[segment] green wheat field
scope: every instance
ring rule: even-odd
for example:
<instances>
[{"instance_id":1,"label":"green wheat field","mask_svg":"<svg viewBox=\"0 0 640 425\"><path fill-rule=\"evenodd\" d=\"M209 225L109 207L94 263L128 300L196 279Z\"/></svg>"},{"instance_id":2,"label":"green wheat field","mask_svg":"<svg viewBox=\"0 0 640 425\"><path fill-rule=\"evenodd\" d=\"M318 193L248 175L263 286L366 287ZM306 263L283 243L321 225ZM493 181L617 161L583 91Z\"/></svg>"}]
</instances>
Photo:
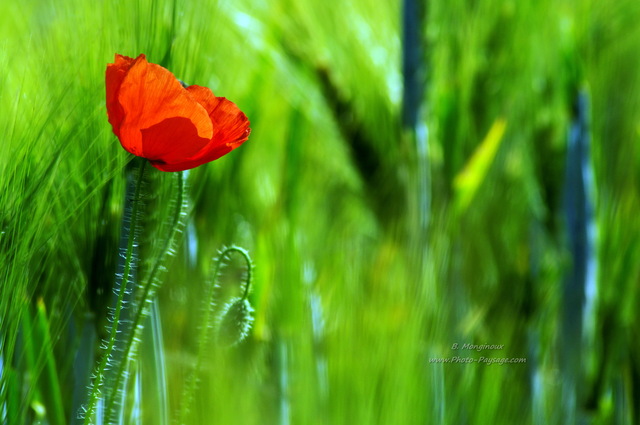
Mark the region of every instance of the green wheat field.
<instances>
[{"instance_id":1,"label":"green wheat field","mask_svg":"<svg viewBox=\"0 0 640 425\"><path fill-rule=\"evenodd\" d=\"M0 422L4 424L383 424L639 424L640 418L640 2L633 0L453 0L449 1L191 0L3 0L0 4ZM105 103L105 69L117 53L162 64L184 82L205 86L236 103L251 121L252 134L244 145L218 160L182 173L163 173L147 165L138 200L141 209L132 234L132 269L126 285L122 285L132 180L140 161L122 149L108 122ZM248 287L250 309L227 311Z\"/></svg>"}]
</instances>

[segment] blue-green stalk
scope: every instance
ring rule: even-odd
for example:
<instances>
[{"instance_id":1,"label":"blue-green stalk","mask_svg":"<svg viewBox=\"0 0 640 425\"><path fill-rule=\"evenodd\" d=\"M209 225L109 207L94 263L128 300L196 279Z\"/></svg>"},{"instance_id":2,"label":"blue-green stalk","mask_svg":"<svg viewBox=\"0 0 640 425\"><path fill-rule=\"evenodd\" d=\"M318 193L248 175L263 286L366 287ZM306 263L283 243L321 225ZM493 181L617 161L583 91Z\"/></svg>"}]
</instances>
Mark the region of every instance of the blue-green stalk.
<instances>
[{"instance_id":1,"label":"blue-green stalk","mask_svg":"<svg viewBox=\"0 0 640 425\"><path fill-rule=\"evenodd\" d=\"M169 229L169 234L151 271L145 282L141 286L141 294L138 300L137 309L133 317L129 333L123 349L123 356L114 379L114 384L110 391L111 392L106 409L107 417L111 417L114 411L117 392L123 383L130 361L134 359L137 351L137 344L140 342L145 320L149 314L151 305L159 285L158 275L167 258L171 252L177 235L184 224L187 206L184 190L185 186L183 172L175 173L177 181L177 197L174 211Z\"/></svg>"},{"instance_id":2,"label":"blue-green stalk","mask_svg":"<svg viewBox=\"0 0 640 425\"><path fill-rule=\"evenodd\" d=\"M140 208L140 199L142 190L144 173L147 161L139 161L140 165L135 182L134 194L132 198L126 197L125 202L131 205L125 205L125 216L123 219L123 231L126 227L127 220L126 212L130 206L131 214L127 238L127 243L123 273L118 290L109 336L106 342L105 351L96 371L88 402L84 414L84 425L91 425L95 412L96 405L101 397L102 388L104 384L106 370L111 358L116 343L119 330L120 318L123 308L126 292L135 262L134 250L136 237L136 230Z\"/></svg>"}]
</instances>

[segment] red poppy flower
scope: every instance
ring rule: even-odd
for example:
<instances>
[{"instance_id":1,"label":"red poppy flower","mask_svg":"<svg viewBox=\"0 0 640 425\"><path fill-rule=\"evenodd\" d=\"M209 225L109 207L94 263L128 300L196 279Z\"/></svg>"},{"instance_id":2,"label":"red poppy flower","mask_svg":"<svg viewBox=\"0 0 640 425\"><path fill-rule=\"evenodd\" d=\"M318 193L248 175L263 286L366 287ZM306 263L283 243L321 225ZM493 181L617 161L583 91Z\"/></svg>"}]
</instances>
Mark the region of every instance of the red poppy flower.
<instances>
[{"instance_id":1,"label":"red poppy flower","mask_svg":"<svg viewBox=\"0 0 640 425\"><path fill-rule=\"evenodd\" d=\"M161 66L147 62L144 53L134 59L116 54L114 63L107 66L106 75L106 100L109 122L125 150L133 154L148 159L153 166L163 171L180 171L193 168L221 157L245 142L250 134L249 122L245 114L232 102L223 97L216 97L209 88L193 85L185 88L171 72Z\"/></svg>"}]
</instances>

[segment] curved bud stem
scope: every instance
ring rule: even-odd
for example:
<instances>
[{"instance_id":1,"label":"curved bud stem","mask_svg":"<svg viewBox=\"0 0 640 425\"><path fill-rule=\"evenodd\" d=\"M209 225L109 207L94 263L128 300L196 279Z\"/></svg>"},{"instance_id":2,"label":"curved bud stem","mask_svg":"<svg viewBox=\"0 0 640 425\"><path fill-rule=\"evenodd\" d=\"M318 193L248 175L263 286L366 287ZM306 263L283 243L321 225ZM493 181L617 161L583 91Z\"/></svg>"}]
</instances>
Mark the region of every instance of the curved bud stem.
<instances>
[{"instance_id":1,"label":"curved bud stem","mask_svg":"<svg viewBox=\"0 0 640 425\"><path fill-rule=\"evenodd\" d=\"M216 298L216 292L217 282L223 265L225 261L231 254L236 253L241 255L246 262L247 270L246 275L243 281L244 287L242 298L238 298L236 304L240 305L247 311L246 315L250 315L252 311L247 299L250 292L252 277L253 263L247 250L237 246L229 246L220 250L219 254L213 261L212 271L204 302L203 318L199 333L196 363L191 372L190 377L186 382L182 398L182 402L177 421L178 424L188 423L187 418L189 416L191 407L194 401L194 395L196 391L206 347L209 342L211 331L216 329L214 325L214 314ZM252 320L248 320L249 324L245 327L250 327Z\"/></svg>"}]
</instances>

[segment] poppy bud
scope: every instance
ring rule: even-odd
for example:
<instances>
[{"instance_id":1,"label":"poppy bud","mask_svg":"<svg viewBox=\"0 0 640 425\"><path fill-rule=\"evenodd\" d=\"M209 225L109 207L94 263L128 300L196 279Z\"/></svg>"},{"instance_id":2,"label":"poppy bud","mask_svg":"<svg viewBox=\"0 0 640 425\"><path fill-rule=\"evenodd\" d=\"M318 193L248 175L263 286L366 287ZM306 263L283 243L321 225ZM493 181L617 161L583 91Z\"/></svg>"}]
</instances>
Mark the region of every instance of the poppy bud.
<instances>
[{"instance_id":1,"label":"poppy bud","mask_svg":"<svg viewBox=\"0 0 640 425\"><path fill-rule=\"evenodd\" d=\"M224 346L233 346L243 341L248 335L254 320L252 314L254 311L248 299L244 298L236 298L226 304L219 317L217 338L220 344Z\"/></svg>"}]
</instances>

